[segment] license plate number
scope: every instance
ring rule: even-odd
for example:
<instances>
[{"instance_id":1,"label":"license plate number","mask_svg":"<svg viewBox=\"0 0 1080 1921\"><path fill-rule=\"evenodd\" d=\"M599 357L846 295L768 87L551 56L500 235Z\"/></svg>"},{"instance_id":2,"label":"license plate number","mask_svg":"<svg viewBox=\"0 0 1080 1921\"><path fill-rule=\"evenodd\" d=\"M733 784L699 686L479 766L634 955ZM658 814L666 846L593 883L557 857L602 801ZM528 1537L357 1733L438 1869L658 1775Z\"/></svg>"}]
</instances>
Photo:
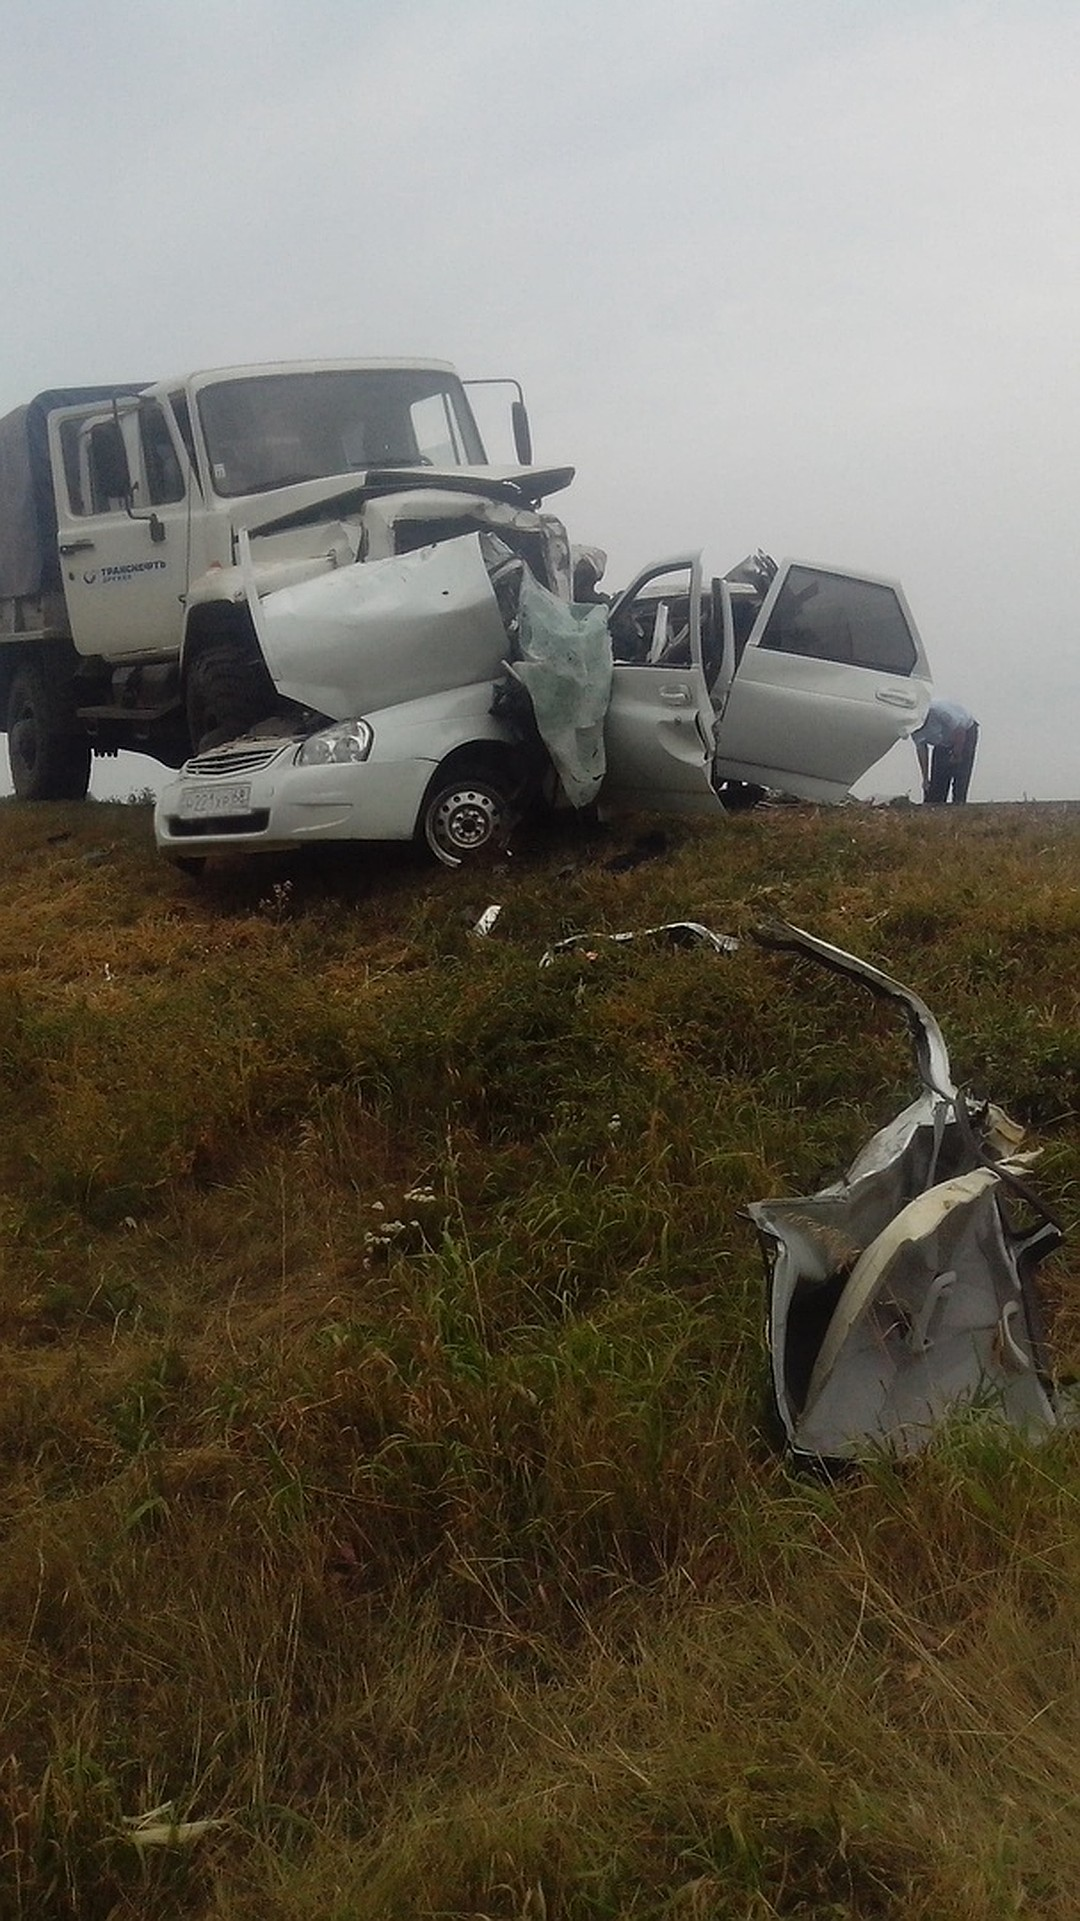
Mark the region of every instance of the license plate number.
<instances>
[{"instance_id":1,"label":"license plate number","mask_svg":"<svg viewBox=\"0 0 1080 1921\"><path fill-rule=\"evenodd\" d=\"M250 803L250 782L188 787L182 790L179 801L178 813L181 818L191 819L223 815L234 815L248 811Z\"/></svg>"}]
</instances>

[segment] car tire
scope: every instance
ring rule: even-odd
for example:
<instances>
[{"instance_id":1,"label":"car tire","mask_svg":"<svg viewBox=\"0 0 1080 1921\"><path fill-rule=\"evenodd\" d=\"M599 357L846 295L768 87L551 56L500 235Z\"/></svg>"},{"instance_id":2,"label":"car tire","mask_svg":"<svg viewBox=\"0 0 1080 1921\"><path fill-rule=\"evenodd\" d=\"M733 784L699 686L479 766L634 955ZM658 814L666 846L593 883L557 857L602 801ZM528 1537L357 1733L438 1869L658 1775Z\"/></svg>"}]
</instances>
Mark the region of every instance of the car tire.
<instances>
[{"instance_id":1,"label":"car tire","mask_svg":"<svg viewBox=\"0 0 1080 1921\"><path fill-rule=\"evenodd\" d=\"M88 737L77 730L69 681L63 673L51 677L40 663L26 660L16 668L11 681L7 711L7 727L10 770L15 796L23 800L83 800L88 789L92 756Z\"/></svg>"},{"instance_id":2,"label":"car tire","mask_svg":"<svg viewBox=\"0 0 1080 1921\"><path fill-rule=\"evenodd\" d=\"M718 796L725 811L729 813L747 812L758 806L765 797L767 789L755 784L729 780L722 783L718 790Z\"/></svg>"},{"instance_id":3,"label":"car tire","mask_svg":"<svg viewBox=\"0 0 1080 1921\"><path fill-rule=\"evenodd\" d=\"M280 701L263 661L239 649L233 641L218 641L203 648L192 661L187 677L186 708L192 751L199 753L238 737L273 713Z\"/></svg>"},{"instance_id":4,"label":"car tire","mask_svg":"<svg viewBox=\"0 0 1080 1921\"><path fill-rule=\"evenodd\" d=\"M465 766L446 778L438 778L424 803L419 832L434 857L445 866L456 867L503 846L514 822L508 782L488 770Z\"/></svg>"}]
</instances>

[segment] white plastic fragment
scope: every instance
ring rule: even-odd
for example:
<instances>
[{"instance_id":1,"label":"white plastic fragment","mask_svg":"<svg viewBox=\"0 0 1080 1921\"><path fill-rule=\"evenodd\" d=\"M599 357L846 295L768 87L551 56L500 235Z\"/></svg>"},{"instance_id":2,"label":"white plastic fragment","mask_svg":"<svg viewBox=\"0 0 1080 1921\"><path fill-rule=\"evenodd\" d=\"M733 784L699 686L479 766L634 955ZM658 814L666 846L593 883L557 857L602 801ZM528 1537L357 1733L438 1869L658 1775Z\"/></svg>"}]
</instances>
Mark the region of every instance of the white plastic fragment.
<instances>
[{"instance_id":1,"label":"white plastic fragment","mask_svg":"<svg viewBox=\"0 0 1080 1921\"><path fill-rule=\"evenodd\" d=\"M194 1821L176 1821L173 1803L165 1803L141 1815L121 1817L128 1837L139 1848L192 1844L209 1832L224 1828L229 1824L222 1818L206 1818Z\"/></svg>"}]
</instances>

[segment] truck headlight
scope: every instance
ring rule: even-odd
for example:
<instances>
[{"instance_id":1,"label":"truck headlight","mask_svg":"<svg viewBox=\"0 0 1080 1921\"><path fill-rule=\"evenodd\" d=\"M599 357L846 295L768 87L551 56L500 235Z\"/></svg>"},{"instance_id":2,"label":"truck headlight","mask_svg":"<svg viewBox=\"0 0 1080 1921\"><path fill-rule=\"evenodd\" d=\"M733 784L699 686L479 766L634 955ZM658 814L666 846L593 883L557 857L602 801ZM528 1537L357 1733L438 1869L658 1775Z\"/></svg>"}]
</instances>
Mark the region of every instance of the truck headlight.
<instances>
[{"instance_id":1,"label":"truck headlight","mask_svg":"<svg viewBox=\"0 0 1080 1921\"><path fill-rule=\"evenodd\" d=\"M297 750L294 761L296 765L323 765L355 763L365 761L370 753L374 737L372 727L362 718L346 721L311 736Z\"/></svg>"}]
</instances>

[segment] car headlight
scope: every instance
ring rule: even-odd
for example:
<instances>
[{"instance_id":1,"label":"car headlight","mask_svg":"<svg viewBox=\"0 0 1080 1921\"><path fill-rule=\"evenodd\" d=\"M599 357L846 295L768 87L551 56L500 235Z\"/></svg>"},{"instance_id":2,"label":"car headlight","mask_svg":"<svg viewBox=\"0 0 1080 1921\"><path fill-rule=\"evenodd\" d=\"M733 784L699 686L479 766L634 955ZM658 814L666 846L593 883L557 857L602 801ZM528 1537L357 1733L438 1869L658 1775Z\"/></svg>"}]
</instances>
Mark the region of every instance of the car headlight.
<instances>
[{"instance_id":1,"label":"car headlight","mask_svg":"<svg viewBox=\"0 0 1080 1921\"><path fill-rule=\"evenodd\" d=\"M370 753L374 737L372 727L365 720L353 719L317 733L307 739L296 752L294 765L323 765L355 763L365 761Z\"/></svg>"}]
</instances>

